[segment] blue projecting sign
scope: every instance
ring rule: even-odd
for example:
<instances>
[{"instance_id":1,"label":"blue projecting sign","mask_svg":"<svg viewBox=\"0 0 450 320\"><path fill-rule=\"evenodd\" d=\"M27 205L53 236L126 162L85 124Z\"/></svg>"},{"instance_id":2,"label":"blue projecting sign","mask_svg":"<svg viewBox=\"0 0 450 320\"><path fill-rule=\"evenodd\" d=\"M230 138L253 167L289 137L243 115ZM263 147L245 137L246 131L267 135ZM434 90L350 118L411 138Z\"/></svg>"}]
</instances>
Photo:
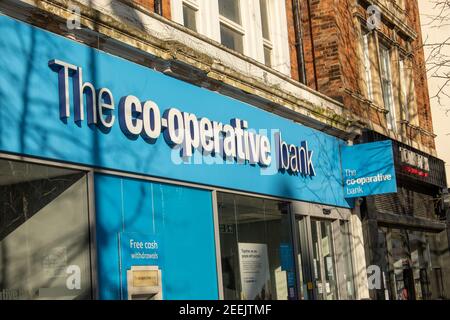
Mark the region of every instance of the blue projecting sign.
<instances>
[{"instance_id":1,"label":"blue projecting sign","mask_svg":"<svg viewBox=\"0 0 450 320\"><path fill-rule=\"evenodd\" d=\"M392 144L390 140L363 144L351 146L341 146L341 154L342 168L344 183L344 194L346 198L352 198L369 196L397 192L397 188Z\"/></svg>"}]
</instances>

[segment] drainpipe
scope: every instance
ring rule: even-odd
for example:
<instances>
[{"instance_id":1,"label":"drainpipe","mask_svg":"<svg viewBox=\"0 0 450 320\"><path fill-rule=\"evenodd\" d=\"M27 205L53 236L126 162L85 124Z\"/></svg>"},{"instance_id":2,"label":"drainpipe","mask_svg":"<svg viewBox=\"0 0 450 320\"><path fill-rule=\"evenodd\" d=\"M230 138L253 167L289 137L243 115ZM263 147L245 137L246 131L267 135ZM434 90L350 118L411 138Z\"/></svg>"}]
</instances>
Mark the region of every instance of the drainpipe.
<instances>
[{"instance_id":1,"label":"drainpipe","mask_svg":"<svg viewBox=\"0 0 450 320\"><path fill-rule=\"evenodd\" d=\"M316 90L319 90L318 83L317 74L316 63L316 59L314 42L313 31L311 15L311 9L310 0L307 0L308 19L309 21L309 30L310 34L311 46L313 62L314 81Z\"/></svg>"},{"instance_id":2,"label":"drainpipe","mask_svg":"<svg viewBox=\"0 0 450 320\"><path fill-rule=\"evenodd\" d=\"M299 79L301 83L306 84L306 72L304 55L303 40L303 32L301 23L300 12L300 7L299 0L292 0L292 4L294 20L295 38L295 45L297 56L297 63L299 75Z\"/></svg>"},{"instance_id":3,"label":"drainpipe","mask_svg":"<svg viewBox=\"0 0 450 320\"><path fill-rule=\"evenodd\" d=\"M163 15L162 8L162 0L154 0L154 12L157 14L162 16Z\"/></svg>"}]
</instances>

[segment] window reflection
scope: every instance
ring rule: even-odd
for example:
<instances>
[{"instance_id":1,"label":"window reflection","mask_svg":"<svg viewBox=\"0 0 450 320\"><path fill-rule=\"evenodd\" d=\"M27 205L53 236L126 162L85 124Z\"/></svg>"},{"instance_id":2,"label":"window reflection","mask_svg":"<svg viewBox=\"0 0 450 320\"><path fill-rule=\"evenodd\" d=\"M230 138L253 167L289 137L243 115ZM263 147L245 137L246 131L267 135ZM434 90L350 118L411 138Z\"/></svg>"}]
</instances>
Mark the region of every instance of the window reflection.
<instances>
[{"instance_id":1,"label":"window reflection","mask_svg":"<svg viewBox=\"0 0 450 320\"><path fill-rule=\"evenodd\" d=\"M295 289L296 285L293 253L288 215L288 204L281 202L224 193L219 193L218 198L220 233L224 295L225 299L262 300L273 299L284 300L296 298Z\"/></svg>"},{"instance_id":2,"label":"window reflection","mask_svg":"<svg viewBox=\"0 0 450 320\"><path fill-rule=\"evenodd\" d=\"M389 275L385 285L385 295L381 298L397 300L419 300L444 299L448 296L444 290L443 273L448 272L448 268L445 262L448 252L448 245L445 231L438 233L430 233L412 230L380 228L380 235L384 235L386 262L382 267L383 274L387 273Z\"/></svg>"},{"instance_id":3,"label":"window reflection","mask_svg":"<svg viewBox=\"0 0 450 320\"><path fill-rule=\"evenodd\" d=\"M86 175L82 172L13 161L0 160L0 299L84 299L91 298L89 247L89 231L87 200L87 186Z\"/></svg>"}]
</instances>

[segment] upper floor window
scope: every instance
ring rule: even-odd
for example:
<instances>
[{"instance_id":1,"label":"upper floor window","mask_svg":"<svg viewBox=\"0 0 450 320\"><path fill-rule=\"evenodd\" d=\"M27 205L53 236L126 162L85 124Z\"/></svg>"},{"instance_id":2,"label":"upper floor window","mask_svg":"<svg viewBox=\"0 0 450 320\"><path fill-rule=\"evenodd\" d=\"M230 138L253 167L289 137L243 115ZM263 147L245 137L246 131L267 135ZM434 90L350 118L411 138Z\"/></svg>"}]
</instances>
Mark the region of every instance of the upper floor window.
<instances>
[{"instance_id":1,"label":"upper floor window","mask_svg":"<svg viewBox=\"0 0 450 320\"><path fill-rule=\"evenodd\" d=\"M240 6L240 0L219 0L219 12L221 16L226 18L234 22L239 24L241 23Z\"/></svg>"},{"instance_id":2,"label":"upper floor window","mask_svg":"<svg viewBox=\"0 0 450 320\"><path fill-rule=\"evenodd\" d=\"M387 125L388 129L396 131L396 120L394 100L391 67L390 50L386 47L380 44L380 76L383 98L384 105L387 112Z\"/></svg>"},{"instance_id":3,"label":"upper floor window","mask_svg":"<svg viewBox=\"0 0 450 320\"><path fill-rule=\"evenodd\" d=\"M197 16L198 6L194 3L189 2L187 1L183 1L182 5L183 15L183 24L188 28L194 31L197 31Z\"/></svg>"},{"instance_id":4,"label":"upper floor window","mask_svg":"<svg viewBox=\"0 0 450 320\"><path fill-rule=\"evenodd\" d=\"M245 31L241 25L240 0L219 0L220 27L220 31L221 43L225 46L229 48L238 52L243 53L243 38Z\"/></svg>"},{"instance_id":5,"label":"upper floor window","mask_svg":"<svg viewBox=\"0 0 450 320\"><path fill-rule=\"evenodd\" d=\"M273 45L271 41L269 12L268 9L268 0L259 0L260 6L261 27L263 39L264 59L265 64L270 67L272 64L272 53Z\"/></svg>"},{"instance_id":6,"label":"upper floor window","mask_svg":"<svg viewBox=\"0 0 450 320\"><path fill-rule=\"evenodd\" d=\"M409 104L410 100L409 85L410 81L409 80L409 73L407 69L407 65L408 63L405 58L401 58L399 62L399 70L400 74L399 74L401 93L401 105L403 112L404 116L404 120L409 122L411 117L410 116Z\"/></svg>"},{"instance_id":7,"label":"upper floor window","mask_svg":"<svg viewBox=\"0 0 450 320\"><path fill-rule=\"evenodd\" d=\"M285 74L290 76L290 58L285 1L273 0L171 0L172 19L188 28L208 37L220 43L226 47L242 54Z\"/></svg>"},{"instance_id":8,"label":"upper floor window","mask_svg":"<svg viewBox=\"0 0 450 320\"><path fill-rule=\"evenodd\" d=\"M372 75L371 68L372 66L370 56L370 50L369 41L370 33L363 33L362 36L361 41L361 45L363 57L364 78L366 85L366 96L371 102L374 99L373 94Z\"/></svg>"}]
</instances>

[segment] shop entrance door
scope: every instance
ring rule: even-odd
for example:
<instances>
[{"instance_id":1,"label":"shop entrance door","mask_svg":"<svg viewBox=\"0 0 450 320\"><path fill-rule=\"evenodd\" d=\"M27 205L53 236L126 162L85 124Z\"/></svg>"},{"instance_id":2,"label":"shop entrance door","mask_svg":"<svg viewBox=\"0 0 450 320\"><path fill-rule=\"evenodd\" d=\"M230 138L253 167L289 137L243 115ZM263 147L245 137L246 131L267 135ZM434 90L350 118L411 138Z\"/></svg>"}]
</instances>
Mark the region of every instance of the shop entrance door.
<instances>
[{"instance_id":1,"label":"shop entrance door","mask_svg":"<svg viewBox=\"0 0 450 320\"><path fill-rule=\"evenodd\" d=\"M335 265L334 246L332 234L332 225L331 221L323 221L311 219L311 232L313 251L312 249L313 259L312 263L313 267L313 280L316 300L334 300L338 298L337 291L336 270Z\"/></svg>"},{"instance_id":2,"label":"shop entrance door","mask_svg":"<svg viewBox=\"0 0 450 320\"><path fill-rule=\"evenodd\" d=\"M338 299L338 288L336 274L336 265L332 227L333 221L321 220L304 217L297 217L297 228L299 254L298 255L298 260L300 287L300 297L304 299L333 300Z\"/></svg>"}]
</instances>

